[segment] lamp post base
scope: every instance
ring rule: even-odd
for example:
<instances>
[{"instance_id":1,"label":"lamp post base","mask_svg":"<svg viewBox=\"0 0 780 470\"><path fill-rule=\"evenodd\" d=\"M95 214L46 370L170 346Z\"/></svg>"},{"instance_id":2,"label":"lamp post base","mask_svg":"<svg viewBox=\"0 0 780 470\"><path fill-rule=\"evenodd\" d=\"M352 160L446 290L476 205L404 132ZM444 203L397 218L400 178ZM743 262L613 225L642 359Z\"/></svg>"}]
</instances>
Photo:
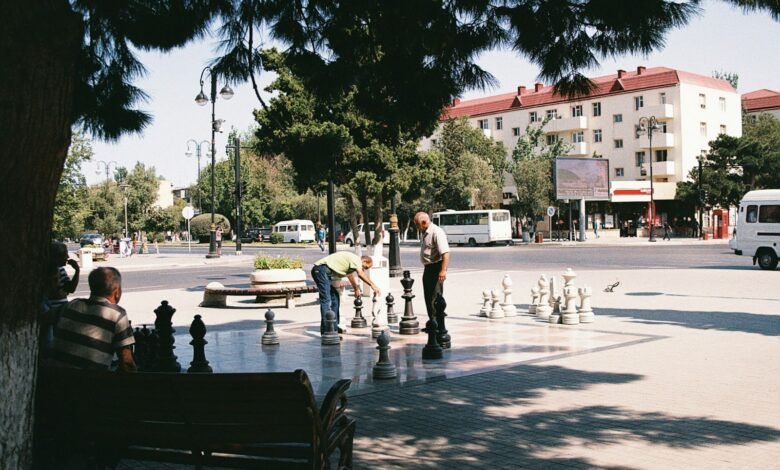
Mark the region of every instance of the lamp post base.
<instances>
[{"instance_id":1,"label":"lamp post base","mask_svg":"<svg viewBox=\"0 0 780 470\"><path fill-rule=\"evenodd\" d=\"M212 224L210 232L210 236L209 251L206 255L206 259L220 258L220 255L217 251L216 244L216 230L214 224Z\"/></svg>"}]
</instances>

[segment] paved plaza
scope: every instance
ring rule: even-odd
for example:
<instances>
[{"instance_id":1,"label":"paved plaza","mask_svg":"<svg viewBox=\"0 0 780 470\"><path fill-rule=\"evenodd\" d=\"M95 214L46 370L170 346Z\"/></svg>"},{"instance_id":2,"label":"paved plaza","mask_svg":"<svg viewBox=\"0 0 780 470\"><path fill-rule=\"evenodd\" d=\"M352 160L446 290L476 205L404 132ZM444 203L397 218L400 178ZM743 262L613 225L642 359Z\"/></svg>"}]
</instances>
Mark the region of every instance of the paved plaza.
<instances>
[{"instance_id":1,"label":"paved plaza","mask_svg":"<svg viewBox=\"0 0 780 470\"><path fill-rule=\"evenodd\" d=\"M208 328L206 354L215 372L306 370L320 398L338 378L352 378L348 411L358 421L355 442L355 468L758 468L778 468L780 449L780 271L765 272L753 267L721 269L707 268L579 271L572 258L576 286L591 285L596 323L572 326L545 324L526 314L531 290L541 274L560 276L562 272L524 271L522 265L522 247L517 247L518 269L511 271L451 269L445 288L451 347L441 360L423 361L420 355L427 336L402 336L393 324L390 358L399 370L396 380L373 379L372 368L379 355L369 329L348 329L340 346L320 346L317 294L303 295L294 311L274 304L254 304L252 297L228 297L228 309L199 308L203 287L126 293L122 301L135 325L154 322L153 310L164 298L175 307L176 353L185 370L192 356L187 327L195 314L201 314ZM511 275L518 316L492 320L478 317L482 289L497 289L505 273ZM265 328L263 316L269 307L275 312L279 346L262 346L259 340ZM415 312L422 328L426 319L419 270L413 267ZM390 279L397 314L403 313L402 288L398 279ZM342 299L342 324L348 324L353 315L349 296ZM170 468L166 465L123 462L124 468ZM371 323L371 301L366 297L364 315ZM612 294L603 288L620 281Z\"/></svg>"}]
</instances>

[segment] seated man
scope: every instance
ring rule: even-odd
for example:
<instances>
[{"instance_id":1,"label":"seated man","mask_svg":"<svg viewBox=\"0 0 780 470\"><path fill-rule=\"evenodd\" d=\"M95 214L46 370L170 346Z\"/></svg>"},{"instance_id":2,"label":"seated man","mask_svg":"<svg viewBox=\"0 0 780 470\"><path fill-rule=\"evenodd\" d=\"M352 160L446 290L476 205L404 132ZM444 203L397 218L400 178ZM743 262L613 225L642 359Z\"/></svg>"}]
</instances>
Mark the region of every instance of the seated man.
<instances>
[{"instance_id":1,"label":"seated man","mask_svg":"<svg viewBox=\"0 0 780 470\"><path fill-rule=\"evenodd\" d=\"M133 332L127 315L124 309L117 305L122 295L121 276L116 268L108 267L95 268L89 275L88 280L91 293L89 299L76 299L63 306L54 328L54 337L50 357L53 364L70 367L93 369L109 369L115 353L119 360L119 370L135 372L136 368L130 348L134 341Z\"/></svg>"},{"instance_id":2,"label":"seated man","mask_svg":"<svg viewBox=\"0 0 780 470\"><path fill-rule=\"evenodd\" d=\"M380 289L366 276L365 271L371 268L373 264L372 259L367 256L359 257L354 253L342 251L334 253L315 262L312 271L312 277L317 286L318 290L321 314L321 323L320 332L325 333L325 317L328 310L333 310L336 321L339 325L340 292L333 286L333 281L340 281L344 276L348 279L354 290L355 297L360 299L361 291L357 282L358 277L372 288L375 297L380 295ZM342 334L342 329L338 327L338 332Z\"/></svg>"}]
</instances>

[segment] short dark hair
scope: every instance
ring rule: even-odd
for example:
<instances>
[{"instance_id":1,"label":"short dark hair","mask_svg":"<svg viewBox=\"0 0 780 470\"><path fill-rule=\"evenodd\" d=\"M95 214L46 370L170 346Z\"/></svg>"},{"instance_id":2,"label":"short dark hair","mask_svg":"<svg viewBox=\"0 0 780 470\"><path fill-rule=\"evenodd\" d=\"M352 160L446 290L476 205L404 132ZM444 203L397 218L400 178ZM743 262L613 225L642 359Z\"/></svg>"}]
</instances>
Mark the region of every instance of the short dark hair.
<instances>
[{"instance_id":1,"label":"short dark hair","mask_svg":"<svg viewBox=\"0 0 780 470\"><path fill-rule=\"evenodd\" d=\"M112 294L112 293L116 288L121 287L121 275L117 269L112 267L99 267L90 272L88 278L91 294L98 297L105 297Z\"/></svg>"}]
</instances>

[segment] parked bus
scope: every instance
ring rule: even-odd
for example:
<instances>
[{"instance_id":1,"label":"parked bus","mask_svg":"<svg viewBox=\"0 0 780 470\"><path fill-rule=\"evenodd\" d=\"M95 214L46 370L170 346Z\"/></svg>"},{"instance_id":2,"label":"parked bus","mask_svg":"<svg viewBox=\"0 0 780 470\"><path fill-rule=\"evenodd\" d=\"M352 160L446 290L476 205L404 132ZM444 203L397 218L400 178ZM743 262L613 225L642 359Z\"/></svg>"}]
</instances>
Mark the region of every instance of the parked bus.
<instances>
[{"instance_id":1,"label":"parked bus","mask_svg":"<svg viewBox=\"0 0 780 470\"><path fill-rule=\"evenodd\" d=\"M446 210L448 211L433 213L433 222L444 230L447 234L448 243L462 245L476 246L478 244L492 244L499 243L512 244L512 234L510 214L509 210L472 210L462 211Z\"/></svg>"},{"instance_id":2,"label":"parked bus","mask_svg":"<svg viewBox=\"0 0 780 470\"><path fill-rule=\"evenodd\" d=\"M776 189L757 190L746 193L739 205L737 216L737 223L732 237L729 242L729 246L738 255L752 256L754 264L758 264L761 269L768 270L776 270L780 254L780 190Z\"/></svg>"},{"instance_id":3,"label":"parked bus","mask_svg":"<svg viewBox=\"0 0 780 470\"><path fill-rule=\"evenodd\" d=\"M312 221L296 219L294 220L283 221L276 224L273 229L273 232L280 233L283 237L283 241L292 243L311 242L315 242L315 227Z\"/></svg>"}]
</instances>

